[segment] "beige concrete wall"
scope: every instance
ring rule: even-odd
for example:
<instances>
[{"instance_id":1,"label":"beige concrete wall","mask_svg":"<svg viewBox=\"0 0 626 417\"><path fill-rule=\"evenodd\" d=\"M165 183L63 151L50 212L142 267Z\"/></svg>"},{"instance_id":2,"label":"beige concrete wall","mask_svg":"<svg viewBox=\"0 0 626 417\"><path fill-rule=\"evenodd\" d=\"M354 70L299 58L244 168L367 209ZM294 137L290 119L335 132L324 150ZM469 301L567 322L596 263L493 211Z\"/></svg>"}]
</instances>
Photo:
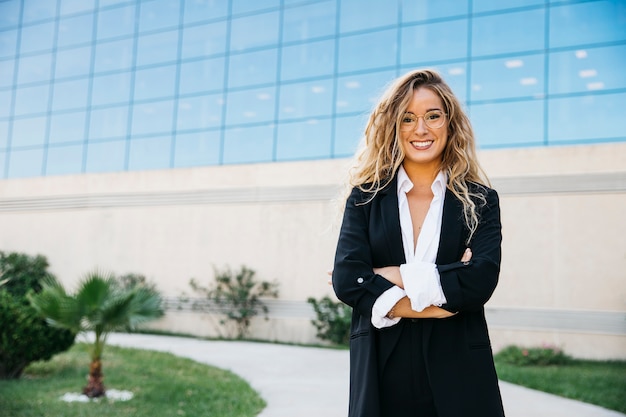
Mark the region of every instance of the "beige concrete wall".
<instances>
[{"instance_id":1,"label":"beige concrete wall","mask_svg":"<svg viewBox=\"0 0 626 417\"><path fill-rule=\"evenodd\" d=\"M270 321L256 320L252 337L306 343L316 342L306 297L331 294L325 273L332 263L338 228L336 202L350 161L344 160L314 161L21 179L0 181L0 250L46 254L53 272L71 287L84 273L97 267L120 273L139 272L156 282L164 294L171 298L192 294L187 282L193 277L210 282L214 267L247 265L257 271L259 278L280 282L280 300L271 303ZM578 357L626 357L626 222L623 214L626 207L626 143L600 145L484 151L479 156L501 198L504 242L501 282L487 308L495 348L510 344L556 344ZM216 319L193 312L173 311L155 327L168 330L203 335L216 335Z\"/></svg>"}]
</instances>

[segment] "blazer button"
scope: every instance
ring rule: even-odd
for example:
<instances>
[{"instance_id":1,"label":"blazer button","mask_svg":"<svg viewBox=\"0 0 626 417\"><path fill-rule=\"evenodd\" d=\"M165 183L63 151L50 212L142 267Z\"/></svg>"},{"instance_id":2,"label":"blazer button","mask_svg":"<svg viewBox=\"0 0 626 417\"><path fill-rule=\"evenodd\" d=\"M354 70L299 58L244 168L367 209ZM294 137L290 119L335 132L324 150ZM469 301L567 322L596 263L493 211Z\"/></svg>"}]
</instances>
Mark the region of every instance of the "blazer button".
<instances>
[{"instance_id":1,"label":"blazer button","mask_svg":"<svg viewBox=\"0 0 626 417\"><path fill-rule=\"evenodd\" d=\"M362 284L364 281L365 280L361 277L360 276L357 280L357 283Z\"/></svg>"}]
</instances>

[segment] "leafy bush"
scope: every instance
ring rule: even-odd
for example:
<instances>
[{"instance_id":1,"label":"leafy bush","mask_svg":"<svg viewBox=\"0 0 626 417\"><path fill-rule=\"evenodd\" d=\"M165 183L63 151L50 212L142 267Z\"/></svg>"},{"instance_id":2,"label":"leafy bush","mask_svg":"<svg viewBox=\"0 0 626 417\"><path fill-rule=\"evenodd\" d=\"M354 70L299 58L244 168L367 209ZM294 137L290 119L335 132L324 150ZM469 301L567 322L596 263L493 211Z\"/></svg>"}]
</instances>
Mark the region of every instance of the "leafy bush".
<instances>
[{"instance_id":1,"label":"leafy bush","mask_svg":"<svg viewBox=\"0 0 626 417\"><path fill-rule=\"evenodd\" d=\"M220 320L220 324L225 324L228 319L234 324L236 337L240 339L245 337L249 332L250 323L252 318L262 312L267 315L268 309L260 297L278 297L277 284L265 281L258 282L255 277L256 272L242 265L240 270L235 272L228 267L221 271L215 269L215 284L209 287L202 287L194 278L189 281L193 290L202 294L226 316L226 320Z\"/></svg>"},{"instance_id":2,"label":"leafy bush","mask_svg":"<svg viewBox=\"0 0 626 417\"><path fill-rule=\"evenodd\" d=\"M496 354L496 360L512 365L523 366L537 366L562 365L570 363L572 359L559 348L551 345L544 345L540 347L525 348L516 346L510 346L506 347Z\"/></svg>"},{"instance_id":3,"label":"leafy bush","mask_svg":"<svg viewBox=\"0 0 626 417\"><path fill-rule=\"evenodd\" d=\"M75 337L75 332L50 327L46 322L29 304L26 295L31 291L35 293L40 291L42 282L51 276L47 271L48 264L46 258L39 255L34 257L18 253L6 253L0 252L0 378L5 379L19 378L27 365L32 362L40 360L49 360L54 354L65 351L73 345Z\"/></svg>"},{"instance_id":4,"label":"leafy bush","mask_svg":"<svg viewBox=\"0 0 626 417\"><path fill-rule=\"evenodd\" d=\"M352 310L350 307L340 301L336 302L326 295L323 299L317 300L311 297L306 300L311 304L317 315L317 319L311 321L317 330L317 335L320 339L329 341L336 344L345 345L349 344L349 338Z\"/></svg>"}]
</instances>

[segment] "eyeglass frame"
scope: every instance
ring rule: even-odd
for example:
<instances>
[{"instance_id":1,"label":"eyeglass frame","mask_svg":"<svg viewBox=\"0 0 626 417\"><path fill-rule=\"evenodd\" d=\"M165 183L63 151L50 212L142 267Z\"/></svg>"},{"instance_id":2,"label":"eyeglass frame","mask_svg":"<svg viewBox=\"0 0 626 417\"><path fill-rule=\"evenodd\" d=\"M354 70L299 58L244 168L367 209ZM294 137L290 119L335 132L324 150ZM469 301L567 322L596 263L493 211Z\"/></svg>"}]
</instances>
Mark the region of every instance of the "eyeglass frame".
<instances>
[{"instance_id":1,"label":"eyeglass frame","mask_svg":"<svg viewBox=\"0 0 626 417\"><path fill-rule=\"evenodd\" d=\"M400 131L406 132L415 130L419 124L419 118L422 118L427 128L433 129L437 129L442 127L445 125L448 114L441 110L435 109L427 112L422 115L416 115L410 112L405 112L402 117L403 120L407 115L413 116L411 117L415 119L415 126L412 128L403 128L404 123L400 120L399 127ZM428 121L424 117L430 113L434 113L441 114L443 120L440 126L433 127L435 126L430 126Z\"/></svg>"}]
</instances>

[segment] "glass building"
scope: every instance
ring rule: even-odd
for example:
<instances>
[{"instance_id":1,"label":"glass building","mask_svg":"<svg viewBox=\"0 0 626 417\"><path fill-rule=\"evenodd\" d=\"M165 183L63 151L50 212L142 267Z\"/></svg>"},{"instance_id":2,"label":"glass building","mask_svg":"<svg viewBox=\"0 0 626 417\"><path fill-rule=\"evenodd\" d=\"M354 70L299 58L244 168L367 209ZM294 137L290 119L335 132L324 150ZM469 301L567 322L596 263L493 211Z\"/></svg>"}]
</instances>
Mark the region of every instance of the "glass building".
<instances>
[{"instance_id":1,"label":"glass building","mask_svg":"<svg viewBox=\"0 0 626 417\"><path fill-rule=\"evenodd\" d=\"M341 158L354 153L370 108L386 84L395 77L419 66L439 69L469 110L481 149L626 141L626 2L622 0L567 1L547 0L89 0L0 0L0 178L7 178L248 163Z\"/></svg>"}]
</instances>

